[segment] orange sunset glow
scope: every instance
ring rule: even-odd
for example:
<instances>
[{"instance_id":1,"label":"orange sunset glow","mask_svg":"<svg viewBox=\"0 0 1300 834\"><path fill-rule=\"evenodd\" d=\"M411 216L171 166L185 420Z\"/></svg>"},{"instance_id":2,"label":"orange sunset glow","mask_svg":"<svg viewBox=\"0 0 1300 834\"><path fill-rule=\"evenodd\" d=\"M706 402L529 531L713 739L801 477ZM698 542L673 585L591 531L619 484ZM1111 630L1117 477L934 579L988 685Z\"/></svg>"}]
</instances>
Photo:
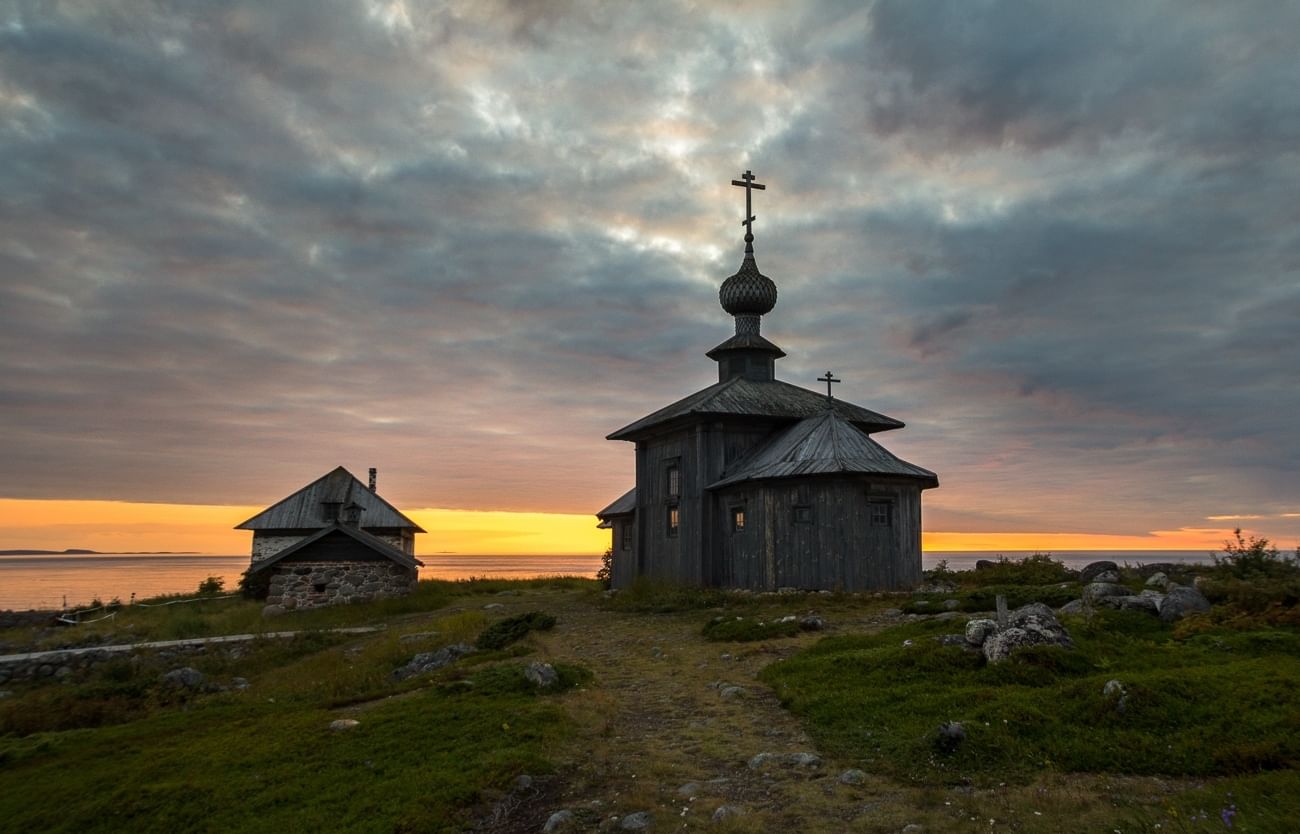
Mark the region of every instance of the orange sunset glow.
<instances>
[{"instance_id":1,"label":"orange sunset glow","mask_svg":"<svg viewBox=\"0 0 1300 834\"><path fill-rule=\"evenodd\" d=\"M78 500L30 500L0 499L0 549L23 548L56 550L82 548L106 552L187 551L235 556L249 550L250 533L232 528L263 508L254 506L165 504ZM609 545L609 532L596 529L593 515L424 508L403 511L429 532L416 538L418 554L453 553L475 555L541 555L598 554ZM1121 535L1044 532L964 532L930 531L923 533L924 550L986 552L1102 550L1218 550L1233 531L1231 526L1153 531L1145 535Z\"/></svg>"}]
</instances>

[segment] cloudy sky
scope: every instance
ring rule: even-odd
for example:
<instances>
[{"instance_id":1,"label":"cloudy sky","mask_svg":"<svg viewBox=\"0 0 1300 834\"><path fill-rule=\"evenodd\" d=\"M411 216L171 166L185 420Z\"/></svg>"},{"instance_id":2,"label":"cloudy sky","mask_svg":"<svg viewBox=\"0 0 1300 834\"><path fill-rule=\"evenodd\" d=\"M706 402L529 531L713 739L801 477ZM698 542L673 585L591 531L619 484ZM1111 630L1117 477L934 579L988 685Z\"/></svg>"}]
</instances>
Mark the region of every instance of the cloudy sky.
<instances>
[{"instance_id":1,"label":"cloudy sky","mask_svg":"<svg viewBox=\"0 0 1300 834\"><path fill-rule=\"evenodd\" d=\"M1286 3L1106 2L647 3L517 2L0 2L0 498L14 530L44 501L73 499L241 507L265 505L339 464L380 468L381 492L401 507L589 515L631 485L632 447L605 434L717 379L705 352L732 331L715 289L740 264L743 193L728 182L748 167L769 187L755 198L758 262L781 291L763 332L787 350L777 375L807 387L828 367L845 381L836 394L908 423L880 439L899 455L939 472L942 487L927 494L925 526L934 544L1002 538L1032 549L1088 534L1094 542L1198 547L1240 524L1294 548L1300 532L1300 8Z\"/></svg>"}]
</instances>

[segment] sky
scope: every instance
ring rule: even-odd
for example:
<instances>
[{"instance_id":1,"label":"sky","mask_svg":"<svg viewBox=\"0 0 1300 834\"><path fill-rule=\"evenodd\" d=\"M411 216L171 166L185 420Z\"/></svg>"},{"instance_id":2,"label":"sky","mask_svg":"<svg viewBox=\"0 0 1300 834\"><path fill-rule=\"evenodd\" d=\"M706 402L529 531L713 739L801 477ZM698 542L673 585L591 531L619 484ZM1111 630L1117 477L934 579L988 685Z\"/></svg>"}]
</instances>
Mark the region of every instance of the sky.
<instances>
[{"instance_id":1,"label":"sky","mask_svg":"<svg viewBox=\"0 0 1300 834\"><path fill-rule=\"evenodd\" d=\"M896 454L939 473L941 487L924 495L927 548L1214 548L1238 525L1292 549L1300 532L1300 4L1169 2L586 3L582 2L0 2L0 547L246 550L246 535L227 528L337 466L380 469L380 493L426 523L420 552L587 552L603 546L590 516L631 486L634 448L604 435L717 379L705 352L732 333L716 287L740 265L744 193L729 182L750 168L768 188L755 196L757 262L780 291L762 332L786 350L777 377L811 388L828 367L843 381L836 395L906 422L878 439Z\"/></svg>"}]
</instances>

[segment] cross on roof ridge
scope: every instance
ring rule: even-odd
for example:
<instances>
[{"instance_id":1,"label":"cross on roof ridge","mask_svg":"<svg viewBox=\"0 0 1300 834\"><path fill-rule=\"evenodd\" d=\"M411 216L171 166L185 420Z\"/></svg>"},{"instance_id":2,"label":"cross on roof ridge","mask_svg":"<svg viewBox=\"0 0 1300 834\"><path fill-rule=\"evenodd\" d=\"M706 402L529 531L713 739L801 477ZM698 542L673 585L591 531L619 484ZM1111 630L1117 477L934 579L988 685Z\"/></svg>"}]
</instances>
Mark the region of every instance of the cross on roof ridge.
<instances>
[{"instance_id":1,"label":"cross on roof ridge","mask_svg":"<svg viewBox=\"0 0 1300 834\"><path fill-rule=\"evenodd\" d=\"M732 180L731 185L746 188L746 206L745 219L741 221L746 228L745 242L749 243L753 242L752 223L757 217L752 213L752 189L765 190L766 185L754 182L755 176L748 168L739 180Z\"/></svg>"},{"instance_id":2,"label":"cross on roof ridge","mask_svg":"<svg viewBox=\"0 0 1300 834\"><path fill-rule=\"evenodd\" d=\"M827 382L827 395L828 401L833 401L832 384L842 382L842 380L835 378L830 370L827 370L824 376L816 378L819 381Z\"/></svg>"}]
</instances>

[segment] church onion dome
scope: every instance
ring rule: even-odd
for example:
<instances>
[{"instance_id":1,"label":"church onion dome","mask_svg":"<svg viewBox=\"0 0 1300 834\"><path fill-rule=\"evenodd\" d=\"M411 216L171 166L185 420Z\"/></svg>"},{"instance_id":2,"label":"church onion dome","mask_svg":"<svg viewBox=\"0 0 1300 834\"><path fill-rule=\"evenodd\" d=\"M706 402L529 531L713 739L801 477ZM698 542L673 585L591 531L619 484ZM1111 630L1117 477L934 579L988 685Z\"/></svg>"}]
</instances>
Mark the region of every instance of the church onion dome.
<instances>
[{"instance_id":1,"label":"church onion dome","mask_svg":"<svg viewBox=\"0 0 1300 834\"><path fill-rule=\"evenodd\" d=\"M777 289L775 283L759 271L751 249L747 254L739 270L722 283L719 293L720 303L725 312L734 316L747 315L764 315L773 309L777 300Z\"/></svg>"}]
</instances>

